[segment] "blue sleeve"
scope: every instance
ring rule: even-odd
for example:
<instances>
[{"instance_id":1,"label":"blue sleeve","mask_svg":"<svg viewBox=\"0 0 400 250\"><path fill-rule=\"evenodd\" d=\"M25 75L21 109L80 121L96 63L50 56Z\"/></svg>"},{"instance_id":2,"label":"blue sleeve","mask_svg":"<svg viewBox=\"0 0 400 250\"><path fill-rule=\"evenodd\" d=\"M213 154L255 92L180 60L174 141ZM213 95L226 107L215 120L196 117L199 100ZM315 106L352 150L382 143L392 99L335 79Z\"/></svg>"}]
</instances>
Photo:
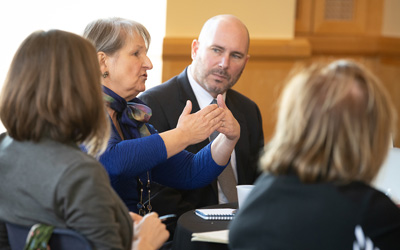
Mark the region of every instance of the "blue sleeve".
<instances>
[{"instance_id":1,"label":"blue sleeve","mask_svg":"<svg viewBox=\"0 0 400 250\"><path fill-rule=\"evenodd\" d=\"M223 170L226 166L221 166L215 163L211 155L211 143L210 143L196 154L193 154L185 150L167 160L167 161L154 168L152 172L152 179L166 186L182 189L193 189L202 187L211 183Z\"/></svg>"},{"instance_id":2,"label":"blue sleeve","mask_svg":"<svg viewBox=\"0 0 400 250\"><path fill-rule=\"evenodd\" d=\"M124 180L132 180L139 176L143 175L146 171L151 171L152 179L161 184L172 187L182 189L192 189L202 187L211 183L223 170L226 166L220 166L212 159L211 152L211 143L205 147L196 154L193 154L185 150L172 157L167 160L167 151L164 142L155 129L149 124L149 129L153 135L136 139L122 140L114 130L109 140L106 151L100 156L99 160L106 169L109 175L111 182L115 184Z\"/></svg>"},{"instance_id":3,"label":"blue sleeve","mask_svg":"<svg viewBox=\"0 0 400 250\"><path fill-rule=\"evenodd\" d=\"M135 139L121 141L120 137L115 133L113 133L108 143L106 151L100 156L99 160L107 170L111 180L115 180L117 178L133 179L151 169L157 165L163 162L167 159L167 153L164 142L160 136L156 133L146 137Z\"/></svg>"}]
</instances>

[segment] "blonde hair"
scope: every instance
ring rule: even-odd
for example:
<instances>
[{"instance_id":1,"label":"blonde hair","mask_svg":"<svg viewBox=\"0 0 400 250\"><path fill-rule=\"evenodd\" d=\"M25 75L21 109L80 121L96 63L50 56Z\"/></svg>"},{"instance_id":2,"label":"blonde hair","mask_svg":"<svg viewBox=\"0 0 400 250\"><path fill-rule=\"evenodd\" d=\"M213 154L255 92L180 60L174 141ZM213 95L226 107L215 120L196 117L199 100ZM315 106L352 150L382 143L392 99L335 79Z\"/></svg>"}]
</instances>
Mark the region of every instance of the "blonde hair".
<instances>
[{"instance_id":1,"label":"blonde hair","mask_svg":"<svg viewBox=\"0 0 400 250\"><path fill-rule=\"evenodd\" d=\"M0 98L0 117L9 135L15 139L21 141L29 140L35 142L46 136L62 143L84 143L87 147L90 154L96 156L105 150L109 136L110 128L105 112L100 81L100 70L95 49L90 42L75 34L58 30L34 32L23 41L16 53L11 64Z\"/></svg>"},{"instance_id":2,"label":"blonde hair","mask_svg":"<svg viewBox=\"0 0 400 250\"><path fill-rule=\"evenodd\" d=\"M89 40L93 43L95 47L97 52L101 51L107 54L111 55L123 47L128 37L133 37L135 33L140 35L144 39L147 51L151 41L151 37L147 29L141 24L135 21L121 18L114 17L114 18L103 19L99 19L92 22L87 25L84 31L83 36Z\"/></svg>"},{"instance_id":3,"label":"blonde hair","mask_svg":"<svg viewBox=\"0 0 400 250\"><path fill-rule=\"evenodd\" d=\"M332 181L339 182L346 182L357 180L370 183L376 175L387 155L391 138L394 132L396 117L395 109L388 94L378 79L368 70L355 62L344 60L339 60L326 65L314 65L303 70L292 77L283 92L281 98L277 124L275 133L270 143L266 145L265 152L260 161L262 170L278 175L296 173L303 182Z\"/></svg>"}]
</instances>

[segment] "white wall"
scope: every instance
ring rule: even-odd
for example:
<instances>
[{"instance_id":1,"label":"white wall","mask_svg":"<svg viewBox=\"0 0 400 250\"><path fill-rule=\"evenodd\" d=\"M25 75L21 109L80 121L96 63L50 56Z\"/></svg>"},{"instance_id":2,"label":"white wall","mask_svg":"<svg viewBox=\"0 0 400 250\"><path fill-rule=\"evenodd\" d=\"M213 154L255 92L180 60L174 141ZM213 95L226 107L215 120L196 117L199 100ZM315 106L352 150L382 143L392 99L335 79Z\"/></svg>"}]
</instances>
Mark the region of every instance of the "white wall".
<instances>
[{"instance_id":1,"label":"white wall","mask_svg":"<svg viewBox=\"0 0 400 250\"><path fill-rule=\"evenodd\" d=\"M388 156L378 174L373 183L374 186L382 192L389 196L395 203L400 205L400 183L398 179L400 175L400 148L391 148L389 152Z\"/></svg>"},{"instance_id":2,"label":"white wall","mask_svg":"<svg viewBox=\"0 0 400 250\"><path fill-rule=\"evenodd\" d=\"M38 30L59 29L69 31L81 35L86 25L90 22L96 19L116 16L135 20L141 22L149 31L152 37L152 41L149 52L149 56L153 63L154 68L149 73L147 84L148 88L161 83L162 61L162 44L165 33L166 7L166 0L153 0L149 1L141 0L72 0L65 1L55 0L3 0L1 4L0 13L0 29L1 33L0 40L1 55L0 60L0 88L4 81L13 56L18 47L25 38L34 31ZM0 132L5 131L0 123Z\"/></svg>"}]
</instances>

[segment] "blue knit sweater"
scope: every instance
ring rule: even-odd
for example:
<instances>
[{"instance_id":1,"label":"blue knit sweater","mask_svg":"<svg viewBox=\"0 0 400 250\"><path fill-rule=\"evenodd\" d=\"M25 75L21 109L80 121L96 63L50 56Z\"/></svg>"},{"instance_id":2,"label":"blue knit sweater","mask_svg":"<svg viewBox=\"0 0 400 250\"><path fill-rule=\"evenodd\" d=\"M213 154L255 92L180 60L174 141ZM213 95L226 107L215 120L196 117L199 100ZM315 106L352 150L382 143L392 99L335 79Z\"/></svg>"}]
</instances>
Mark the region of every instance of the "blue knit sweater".
<instances>
[{"instance_id":1,"label":"blue knit sweater","mask_svg":"<svg viewBox=\"0 0 400 250\"><path fill-rule=\"evenodd\" d=\"M130 211L138 212L137 205L139 201L139 197L137 177L144 183L147 184L147 171L149 171L151 180L170 187L182 189L193 189L202 187L212 182L223 170L225 166L220 166L215 163L211 155L211 142L195 155L185 150L168 159L165 145L162 139L152 125L147 123L146 125L152 135L141 138L126 140L122 140L113 123L112 126L112 133L106 150L99 159L106 169L109 175L112 186L126 204ZM143 195L145 202L148 198L146 188ZM129 129L134 130L137 128L125 128L123 129Z\"/></svg>"}]
</instances>

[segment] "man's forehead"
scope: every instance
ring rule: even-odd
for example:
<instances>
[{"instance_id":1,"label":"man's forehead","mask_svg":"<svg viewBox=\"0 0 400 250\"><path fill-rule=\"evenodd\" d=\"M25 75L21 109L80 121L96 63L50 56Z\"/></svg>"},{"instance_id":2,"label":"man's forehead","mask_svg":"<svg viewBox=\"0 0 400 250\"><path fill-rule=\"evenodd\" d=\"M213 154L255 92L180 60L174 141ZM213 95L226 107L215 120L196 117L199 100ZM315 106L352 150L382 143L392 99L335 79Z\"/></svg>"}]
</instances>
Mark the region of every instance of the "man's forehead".
<instances>
[{"instance_id":1,"label":"man's forehead","mask_svg":"<svg viewBox=\"0 0 400 250\"><path fill-rule=\"evenodd\" d=\"M247 45L248 43L246 41L243 37L239 38L234 36L225 35L220 33L212 37L209 37L209 39L206 39L203 44L200 40L200 46L202 45L207 48L214 47L222 48L222 49L243 54L247 54Z\"/></svg>"}]
</instances>

